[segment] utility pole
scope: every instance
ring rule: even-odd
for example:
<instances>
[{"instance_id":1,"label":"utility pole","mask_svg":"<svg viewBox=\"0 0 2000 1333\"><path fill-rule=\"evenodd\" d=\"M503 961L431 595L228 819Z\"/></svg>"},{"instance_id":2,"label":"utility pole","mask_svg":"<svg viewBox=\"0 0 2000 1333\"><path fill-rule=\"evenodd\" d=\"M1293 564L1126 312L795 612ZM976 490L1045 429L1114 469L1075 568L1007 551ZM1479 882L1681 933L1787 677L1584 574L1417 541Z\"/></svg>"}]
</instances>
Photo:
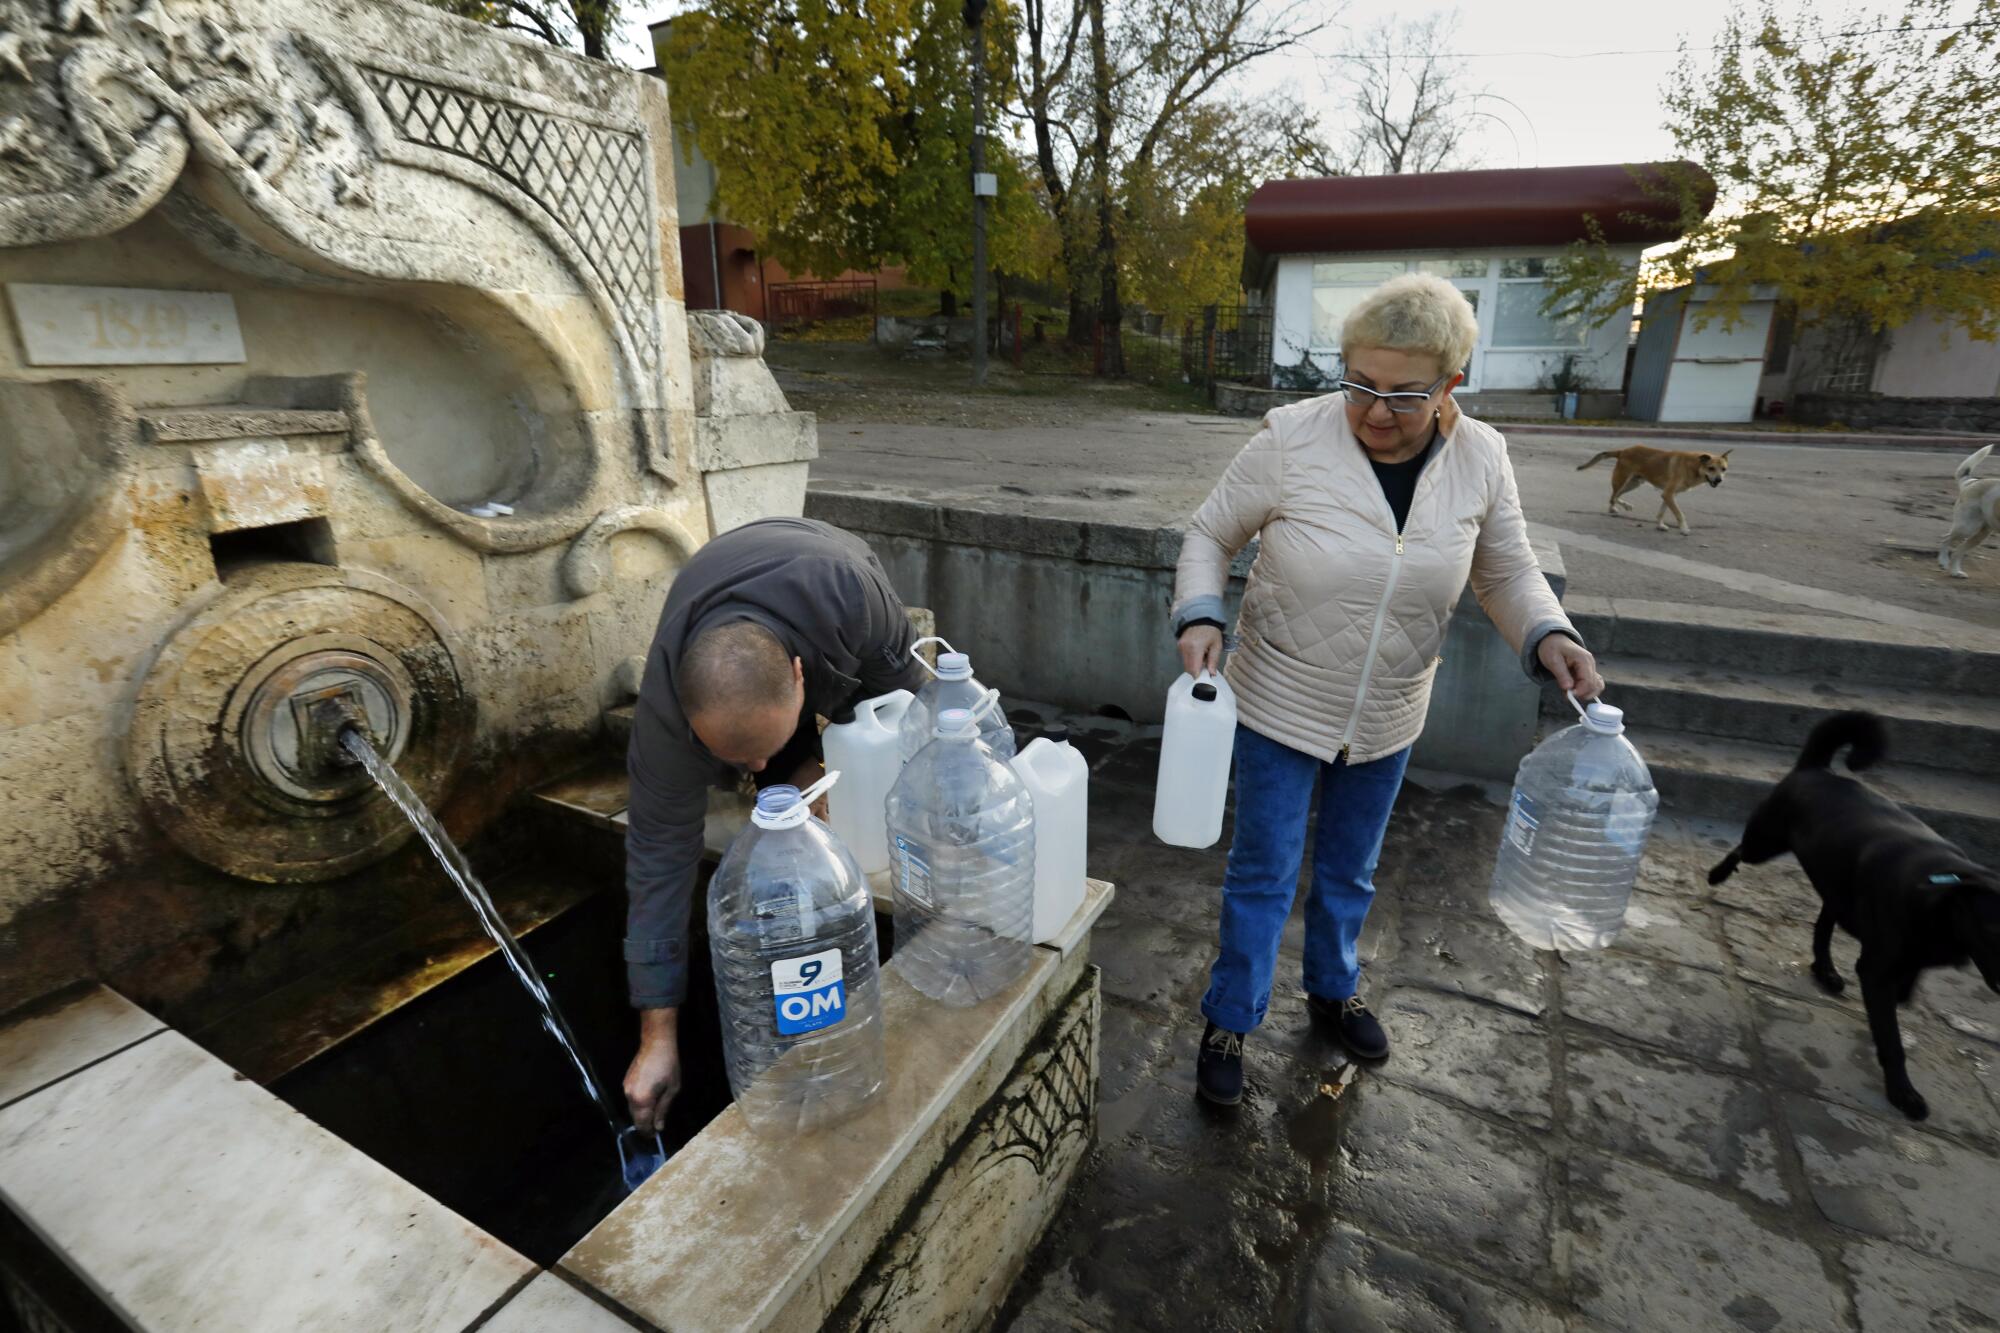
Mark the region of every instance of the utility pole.
<instances>
[{"instance_id":1,"label":"utility pole","mask_svg":"<svg viewBox=\"0 0 2000 1333\"><path fill-rule=\"evenodd\" d=\"M971 144L973 257L972 318L972 383L978 387L986 382L988 349L986 343L988 312L986 244L986 200L997 193L995 177L986 173L984 147L985 86L983 19L989 0L964 0L963 17L969 31L973 124Z\"/></svg>"}]
</instances>

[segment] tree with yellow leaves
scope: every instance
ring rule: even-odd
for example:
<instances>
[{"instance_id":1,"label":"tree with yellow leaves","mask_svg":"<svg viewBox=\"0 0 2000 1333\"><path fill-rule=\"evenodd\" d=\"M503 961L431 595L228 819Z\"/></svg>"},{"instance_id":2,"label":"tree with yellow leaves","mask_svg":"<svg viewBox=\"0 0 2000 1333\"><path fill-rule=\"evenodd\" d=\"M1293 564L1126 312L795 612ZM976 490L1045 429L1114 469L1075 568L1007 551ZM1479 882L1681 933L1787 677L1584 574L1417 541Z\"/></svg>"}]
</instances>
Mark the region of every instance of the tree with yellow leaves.
<instances>
[{"instance_id":1,"label":"tree with yellow leaves","mask_svg":"<svg viewBox=\"0 0 2000 1333\"><path fill-rule=\"evenodd\" d=\"M1781 14L1772 0L1732 14L1707 61L1686 48L1664 94L1668 123L1681 153L1712 175L1718 201L1706 212L1708 183L1698 171L1674 170L1644 176L1648 191L1678 213L1684 235L1634 278L1599 239L1571 247L1547 309L1606 319L1630 309L1637 287L1667 288L1698 281L1721 289L1710 308L1727 321L1756 288L1773 286L1824 348L1900 326L1924 310L1980 339L2000 335L2000 56L2000 0L1907 0L1900 16L1889 21L1830 16L1809 7Z\"/></svg>"},{"instance_id":2,"label":"tree with yellow leaves","mask_svg":"<svg viewBox=\"0 0 2000 1333\"><path fill-rule=\"evenodd\" d=\"M718 168L717 199L721 212L757 234L761 247L789 268L823 275L902 262L920 283L964 291L971 284L969 54L959 5L949 0L828 0L797 6L772 0L708 0L675 19L660 52L675 115ZM1002 270L1034 271L1052 246L1046 217L1017 158L1003 138L989 138L989 167L1001 185L989 219L991 263ZM989 81L997 87L1012 78L1008 6L994 3L987 16Z\"/></svg>"}]
</instances>

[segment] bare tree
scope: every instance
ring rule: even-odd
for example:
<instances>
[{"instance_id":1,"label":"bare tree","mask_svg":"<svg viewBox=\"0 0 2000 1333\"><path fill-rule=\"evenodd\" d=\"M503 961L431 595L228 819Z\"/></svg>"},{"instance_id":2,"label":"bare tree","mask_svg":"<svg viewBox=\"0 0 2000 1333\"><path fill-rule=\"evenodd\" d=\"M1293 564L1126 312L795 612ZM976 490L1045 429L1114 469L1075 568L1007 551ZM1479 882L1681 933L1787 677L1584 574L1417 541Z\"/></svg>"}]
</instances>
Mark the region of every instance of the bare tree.
<instances>
[{"instance_id":1,"label":"bare tree","mask_svg":"<svg viewBox=\"0 0 2000 1333\"><path fill-rule=\"evenodd\" d=\"M1068 125L1068 112L1074 98L1076 59L1087 10L1086 0L1020 0L1019 12L1026 57L1016 63L1018 114L1029 122L1035 147L1035 160L1057 228L1064 272L1070 277L1067 339L1073 346L1086 342L1089 305L1082 279L1084 268L1080 228L1071 218L1074 179L1065 175L1065 162L1075 164L1081 156L1080 148Z\"/></svg>"},{"instance_id":2,"label":"bare tree","mask_svg":"<svg viewBox=\"0 0 2000 1333\"><path fill-rule=\"evenodd\" d=\"M1121 48L1112 73L1115 97L1129 144L1128 162L1136 169L1147 169L1164 136L1202 101L1223 90L1230 79L1254 61L1307 40L1334 22L1343 5L1310 0L1273 3L1269 0L1138 0L1125 8Z\"/></svg>"},{"instance_id":3,"label":"bare tree","mask_svg":"<svg viewBox=\"0 0 2000 1333\"><path fill-rule=\"evenodd\" d=\"M1023 46L1010 114L1029 123L1038 168L1061 238L1063 265L1071 280L1069 341L1079 346L1089 340L1091 277L1096 277L1098 321L1117 329L1119 199L1121 186L1132 174L1149 172L1164 143L1201 105L1228 94L1230 80L1249 63L1317 33L1339 11L1316 0L1018 0L1019 25Z\"/></svg>"},{"instance_id":4,"label":"bare tree","mask_svg":"<svg viewBox=\"0 0 2000 1333\"><path fill-rule=\"evenodd\" d=\"M1233 77L1254 61L1304 41L1333 22L1340 6L1319 0L1135 0L1125 8L1115 54L1092 52L1093 106L1098 132L1093 145L1099 195L1097 254L1100 271L1098 318L1107 346L1106 369L1114 374L1122 370L1122 305L1119 291L1116 193L1121 180L1150 176L1163 143L1207 99L1223 95ZM1123 151L1115 165L1110 131L1118 129ZM1096 11L1104 0L1089 0Z\"/></svg>"},{"instance_id":5,"label":"bare tree","mask_svg":"<svg viewBox=\"0 0 2000 1333\"><path fill-rule=\"evenodd\" d=\"M1478 105L1486 90L1471 83L1447 55L1458 19L1457 13L1437 12L1416 20L1387 20L1366 32L1355 50L1345 54L1341 78L1348 121L1345 141L1315 158L1315 166L1338 168L1324 174L1397 174L1442 171L1469 165L1477 158L1471 127L1483 114Z\"/></svg>"}]
</instances>

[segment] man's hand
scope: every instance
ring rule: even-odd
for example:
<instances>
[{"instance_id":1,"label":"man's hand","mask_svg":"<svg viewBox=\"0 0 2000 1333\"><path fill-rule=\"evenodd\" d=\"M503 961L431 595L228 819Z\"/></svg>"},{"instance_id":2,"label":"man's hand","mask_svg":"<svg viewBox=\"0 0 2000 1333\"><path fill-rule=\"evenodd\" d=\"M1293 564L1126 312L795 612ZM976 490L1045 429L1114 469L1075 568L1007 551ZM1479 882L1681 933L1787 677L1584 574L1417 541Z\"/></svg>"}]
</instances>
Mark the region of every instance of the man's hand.
<instances>
[{"instance_id":1,"label":"man's hand","mask_svg":"<svg viewBox=\"0 0 2000 1333\"><path fill-rule=\"evenodd\" d=\"M1212 672L1219 667L1222 652L1223 636L1220 630L1211 625L1194 625L1183 631L1178 640L1178 649L1187 674L1197 678L1205 672Z\"/></svg>"},{"instance_id":2,"label":"man's hand","mask_svg":"<svg viewBox=\"0 0 2000 1333\"><path fill-rule=\"evenodd\" d=\"M678 1048L678 1008L642 1009L640 1046L626 1074L623 1087L634 1125L642 1130L657 1131L662 1127L669 1107L681 1084L681 1072Z\"/></svg>"},{"instance_id":3,"label":"man's hand","mask_svg":"<svg viewBox=\"0 0 2000 1333\"><path fill-rule=\"evenodd\" d=\"M1590 652L1561 632L1552 632L1542 638L1536 650L1537 657L1559 686L1576 694L1579 700L1588 701L1598 698L1603 691L1605 683Z\"/></svg>"}]
</instances>

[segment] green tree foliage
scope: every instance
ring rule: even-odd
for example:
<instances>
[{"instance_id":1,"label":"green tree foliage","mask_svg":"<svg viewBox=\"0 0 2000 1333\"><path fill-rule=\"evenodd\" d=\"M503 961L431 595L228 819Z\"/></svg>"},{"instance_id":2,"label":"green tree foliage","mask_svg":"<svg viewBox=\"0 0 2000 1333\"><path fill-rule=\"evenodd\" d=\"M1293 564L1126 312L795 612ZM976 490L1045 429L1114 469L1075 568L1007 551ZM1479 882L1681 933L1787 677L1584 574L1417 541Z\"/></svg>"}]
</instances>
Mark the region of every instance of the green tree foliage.
<instances>
[{"instance_id":1,"label":"green tree foliage","mask_svg":"<svg viewBox=\"0 0 2000 1333\"><path fill-rule=\"evenodd\" d=\"M925 0L906 53L913 95L893 134L899 166L882 244L884 255L902 261L917 285L965 290L971 282L971 142L973 123L968 74L971 52L956 0ZM987 204L988 262L996 271L1041 279L1053 276L1056 242L1051 215L1014 134L988 125L986 169L997 177L998 194ZM985 17L987 88L1004 89L1012 82L1016 45L1014 13L1003 4L992 4Z\"/></svg>"},{"instance_id":2,"label":"green tree foliage","mask_svg":"<svg viewBox=\"0 0 2000 1333\"><path fill-rule=\"evenodd\" d=\"M820 0L796 5L769 0L711 0L677 18L659 51L675 114L718 168L717 211L756 233L765 249L789 268L824 274L901 262L922 284L958 287L970 282L969 48L959 5L945 0ZM989 215L989 251L996 268L1033 272L1047 266L1043 254L1053 246L1046 214L1007 139L989 136L988 160L1002 190ZM997 87L1012 79L1011 12L997 3L987 12L989 75Z\"/></svg>"},{"instance_id":3,"label":"green tree foliage","mask_svg":"<svg viewBox=\"0 0 2000 1333\"><path fill-rule=\"evenodd\" d=\"M912 104L912 88L902 57L919 13L918 0L816 0L796 6L774 0L711 0L675 18L659 53L676 118L688 128L718 171L716 211L757 233L762 245L788 267L829 274L878 258L897 168L896 123Z\"/></svg>"},{"instance_id":4,"label":"green tree foliage","mask_svg":"<svg viewBox=\"0 0 2000 1333\"><path fill-rule=\"evenodd\" d=\"M1728 320L1757 286L1770 284L1797 309L1800 326L1880 332L1926 309L1981 338L2000 332L2000 0L1906 0L1900 17L1884 22L1801 9L1784 13L1765 0L1733 14L1706 62L1687 49L1664 94L1670 127L1681 153L1713 175L1720 199L1706 214L1707 182L1697 172L1675 171L1645 176L1649 192L1678 217L1685 235L1635 279L1598 238L1572 248L1551 298L1549 310L1608 317L1630 307L1637 286L1671 287L1698 280L1720 286L1716 312Z\"/></svg>"},{"instance_id":5,"label":"green tree foliage","mask_svg":"<svg viewBox=\"0 0 2000 1333\"><path fill-rule=\"evenodd\" d=\"M1237 301L1244 245L1243 207L1252 191L1266 180L1285 173L1291 165L1285 146L1290 121L1288 109L1218 100L1191 107L1161 137L1150 159L1127 170L1121 199L1124 224L1119 260L1125 296L1150 309L1166 310Z\"/></svg>"}]
</instances>

